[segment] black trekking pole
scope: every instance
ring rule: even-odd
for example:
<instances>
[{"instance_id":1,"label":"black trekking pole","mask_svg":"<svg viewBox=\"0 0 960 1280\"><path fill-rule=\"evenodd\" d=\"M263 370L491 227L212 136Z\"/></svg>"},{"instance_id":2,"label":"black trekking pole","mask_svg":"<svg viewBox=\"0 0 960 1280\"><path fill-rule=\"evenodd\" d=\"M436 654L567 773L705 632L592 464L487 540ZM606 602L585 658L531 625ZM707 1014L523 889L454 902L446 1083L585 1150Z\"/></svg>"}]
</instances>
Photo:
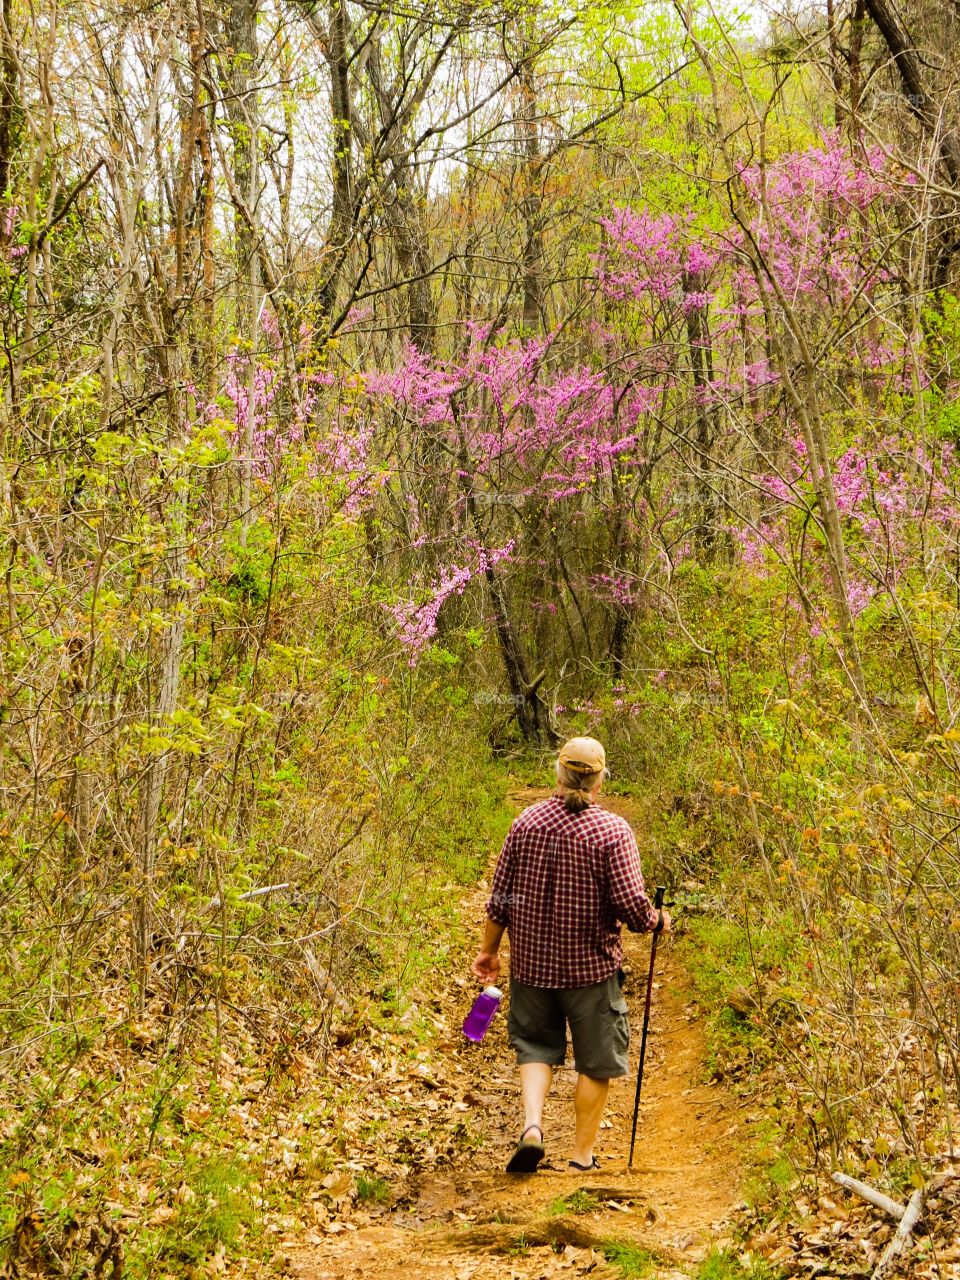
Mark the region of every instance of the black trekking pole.
<instances>
[{"instance_id":1,"label":"black trekking pole","mask_svg":"<svg viewBox=\"0 0 960 1280\"><path fill-rule=\"evenodd\" d=\"M628 1168L632 1167L635 1144L644 1067L646 1045L649 1023L655 960L659 936L662 930L662 913L660 921L652 936L650 963L646 994L635 1101L628 1164ZM655 893L654 905L661 914L665 892L665 886L658 886Z\"/></svg>"}]
</instances>

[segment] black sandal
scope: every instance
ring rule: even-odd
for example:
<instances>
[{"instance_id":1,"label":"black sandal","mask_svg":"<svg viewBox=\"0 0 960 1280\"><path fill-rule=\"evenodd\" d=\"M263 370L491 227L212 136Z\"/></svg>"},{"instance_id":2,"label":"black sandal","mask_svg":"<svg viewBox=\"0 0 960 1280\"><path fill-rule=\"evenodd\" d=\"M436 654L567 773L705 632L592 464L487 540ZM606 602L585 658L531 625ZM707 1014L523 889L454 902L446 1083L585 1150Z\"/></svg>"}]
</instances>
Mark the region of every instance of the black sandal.
<instances>
[{"instance_id":1,"label":"black sandal","mask_svg":"<svg viewBox=\"0 0 960 1280\"><path fill-rule=\"evenodd\" d=\"M589 1165L584 1165L572 1160L568 1160L568 1166L575 1169L580 1172L585 1172L599 1168L599 1162L594 1154Z\"/></svg>"},{"instance_id":2,"label":"black sandal","mask_svg":"<svg viewBox=\"0 0 960 1280\"><path fill-rule=\"evenodd\" d=\"M506 1173L527 1173L535 1171L545 1155L545 1149L543 1141L543 1132L539 1125L531 1125L526 1128L521 1135L519 1142L511 1158L506 1167ZM540 1135L539 1141L527 1140L526 1135L532 1130L536 1130Z\"/></svg>"}]
</instances>

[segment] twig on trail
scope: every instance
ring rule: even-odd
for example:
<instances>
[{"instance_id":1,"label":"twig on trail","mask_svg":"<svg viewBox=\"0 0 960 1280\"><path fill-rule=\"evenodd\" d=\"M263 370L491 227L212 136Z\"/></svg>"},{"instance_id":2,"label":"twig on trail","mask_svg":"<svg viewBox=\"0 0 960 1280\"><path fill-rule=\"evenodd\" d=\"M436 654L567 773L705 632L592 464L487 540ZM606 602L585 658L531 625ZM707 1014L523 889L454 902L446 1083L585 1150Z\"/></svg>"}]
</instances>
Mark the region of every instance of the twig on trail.
<instances>
[{"instance_id":1,"label":"twig on trail","mask_svg":"<svg viewBox=\"0 0 960 1280\"><path fill-rule=\"evenodd\" d=\"M877 1190L862 1182L841 1172L834 1172L832 1178L835 1183L856 1194L871 1204L887 1213L898 1221L903 1217L906 1207Z\"/></svg>"}]
</instances>

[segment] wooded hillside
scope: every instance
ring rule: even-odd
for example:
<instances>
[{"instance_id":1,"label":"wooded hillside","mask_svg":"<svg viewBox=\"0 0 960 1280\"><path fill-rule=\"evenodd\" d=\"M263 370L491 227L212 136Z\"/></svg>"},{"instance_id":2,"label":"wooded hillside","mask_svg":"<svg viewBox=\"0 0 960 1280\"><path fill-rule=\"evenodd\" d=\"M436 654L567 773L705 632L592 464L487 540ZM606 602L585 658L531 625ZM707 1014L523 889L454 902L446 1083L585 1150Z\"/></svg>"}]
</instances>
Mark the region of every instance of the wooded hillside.
<instances>
[{"instance_id":1,"label":"wooded hillside","mask_svg":"<svg viewBox=\"0 0 960 1280\"><path fill-rule=\"evenodd\" d=\"M95 1274L173 1276L274 1253L263 1224L282 1209L282 1155L252 1173L232 1108L253 1079L280 1131L309 1094L318 1178L340 1167L345 1045L398 1028L419 983L436 989L463 940L456 902L484 873L508 825L507 776L546 784L556 743L581 731L603 738L618 793L641 799L650 826L637 832L646 875L671 885L711 1043L710 1071L760 1092L781 1171L757 1184L768 1223L791 1185L844 1169L903 1197L952 1165L960 1074L960 190L960 5L929 0L820 0L746 7L706 3L300 0L0 0L0 568L0 1136L0 1224L11 1274Z\"/></svg>"}]
</instances>

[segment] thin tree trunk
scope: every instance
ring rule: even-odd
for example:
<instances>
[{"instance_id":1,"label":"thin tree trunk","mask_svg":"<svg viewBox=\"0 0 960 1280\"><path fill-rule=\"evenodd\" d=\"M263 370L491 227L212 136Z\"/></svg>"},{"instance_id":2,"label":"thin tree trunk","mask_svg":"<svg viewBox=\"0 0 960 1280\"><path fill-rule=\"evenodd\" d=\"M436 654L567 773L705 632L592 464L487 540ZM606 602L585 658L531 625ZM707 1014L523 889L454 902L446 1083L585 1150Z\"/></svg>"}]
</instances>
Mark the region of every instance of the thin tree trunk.
<instances>
[{"instance_id":1,"label":"thin tree trunk","mask_svg":"<svg viewBox=\"0 0 960 1280\"><path fill-rule=\"evenodd\" d=\"M39 62L39 79L43 109L42 120L38 125L32 122L35 148L32 158L24 208L24 220L32 229L27 249L26 266L26 293L23 336L18 362L21 368L32 361L37 323L38 295L38 278L40 262L40 246L36 228L41 216L38 202L49 152L54 140L55 106L51 85L53 56L58 37L57 10L54 5L50 18L50 28ZM7 55L12 56L11 48L7 46Z\"/></svg>"},{"instance_id":2,"label":"thin tree trunk","mask_svg":"<svg viewBox=\"0 0 960 1280\"><path fill-rule=\"evenodd\" d=\"M169 449L166 500L156 518L163 527L166 550L163 571L163 629L158 642L160 673L156 699L147 708L147 721L160 736L168 732L179 701L181 664L186 626L187 549L190 538L190 514L185 470L177 459L188 435L185 394L190 336L180 331L180 309L197 265L197 251L189 234L193 209L208 196L209 171L204 156L199 53L202 10L197 23L188 10L185 20L193 70L191 92L181 121L179 167L172 204L174 265L168 276L155 266L156 313L148 318L158 335L157 359L167 401L167 444ZM149 757L140 794L139 845L141 882L134 925L134 958L139 978L140 1004L145 1000L151 951L153 947L155 882L159 828L170 754L165 749ZM210 247L202 234L199 249L201 279L208 279ZM146 312L149 296L145 290L140 307ZM199 184L196 178L196 154L200 155ZM209 302L204 297L200 308L205 314ZM201 224L210 216L204 211Z\"/></svg>"},{"instance_id":3,"label":"thin tree trunk","mask_svg":"<svg viewBox=\"0 0 960 1280\"><path fill-rule=\"evenodd\" d=\"M103 342L101 367L102 373L102 389L100 411L100 426L105 429L110 420L115 374L116 347L121 323L134 273L134 259L138 213L157 124L162 78L171 53L175 32L172 27L168 32L156 62L142 141L135 168L126 193L118 190L117 197L122 213L123 239L117 273L117 285L114 295L110 321Z\"/></svg>"},{"instance_id":4,"label":"thin tree trunk","mask_svg":"<svg viewBox=\"0 0 960 1280\"><path fill-rule=\"evenodd\" d=\"M525 41L523 47L524 60L519 79L521 102L517 120L518 130L523 152L521 213L524 230L524 242L522 262L523 299L522 310L523 329L526 334L540 333L544 329L545 309L544 272L545 268L542 220L542 198L540 188L542 177L542 156L538 124L538 107L534 65L530 54L529 43Z\"/></svg>"},{"instance_id":5,"label":"thin tree trunk","mask_svg":"<svg viewBox=\"0 0 960 1280\"><path fill-rule=\"evenodd\" d=\"M379 140L391 140L385 158L384 190L385 210L391 237L396 251L398 274L401 280L406 280L405 291L407 315L407 329L411 342L424 354L432 354L435 339L436 311L430 280L431 263L425 218L426 200L416 192L416 172L409 162L413 151L410 141L400 129L398 122L408 114L408 104L390 92L382 61L382 50L379 40L371 38L366 70L377 104L380 129ZM406 84L400 81L400 94L406 90ZM393 199L388 198L392 187Z\"/></svg>"},{"instance_id":6,"label":"thin tree trunk","mask_svg":"<svg viewBox=\"0 0 960 1280\"><path fill-rule=\"evenodd\" d=\"M349 16L345 0L332 0L329 19L328 62L330 66L333 149L331 174L332 188L332 207L327 239L327 251L329 262L321 291L321 307L324 318L329 321L336 309L340 281L352 238L355 218L352 157L353 115L350 81Z\"/></svg>"},{"instance_id":7,"label":"thin tree trunk","mask_svg":"<svg viewBox=\"0 0 960 1280\"><path fill-rule=\"evenodd\" d=\"M865 0L853 0L851 9L849 47L849 109L847 120L851 137L856 139L858 135L858 124L863 87L862 66L862 50L865 15Z\"/></svg>"},{"instance_id":8,"label":"thin tree trunk","mask_svg":"<svg viewBox=\"0 0 960 1280\"><path fill-rule=\"evenodd\" d=\"M195 197L199 213L202 287L198 349L198 384L202 389L206 405L212 403L217 391L215 312L216 276L213 245L214 227L214 163L210 135L209 96L205 87L203 59L207 38L203 0L196 0L196 17L188 22L188 34L194 97L196 108L196 143L200 159L200 181Z\"/></svg>"},{"instance_id":9,"label":"thin tree trunk","mask_svg":"<svg viewBox=\"0 0 960 1280\"><path fill-rule=\"evenodd\" d=\"M260 278L258 254L253 250L248 259L248 333L249 347L246 396L246 419L244 425L244 445L241 505L241 544L246 545L247 530L253 519L252 500L252 483L257 401L257 385L259 366ZM250 147L249 186L248 205L254 216L256 227L256 212L259 195L259 149L256 129L253 128Z\"/></svg>"},{"instance_id":10,"label":"thin tree trunk","mask_svg":"<svg viewBox=\"0 0 960 1280\"><path fill-rule=\"evenodd\" d=\"M543 674L531 679L525 655L511 617L503 585L493 566L487 566L486 577L494 612L494 623L517 722L525 742L534 745L555 745L560 738L549 707L544 701L540 692Z\"/></svg>"},{"instance_id":11,"label":"thin tree trunk","mask_svg":"<svg viewBox=\"0 0 960 1280\"><path fill-rule=\"evenodd\" d=\"M182 503L177 501L170 519L171 550L167 559L164 615L171 619L162 641L162 663L158 696L150 718L153 725L160 731L167 727L178 703L185 621L181 607L182 592L178 585L185 568L185 513ZM140 1000L142 1005L145 995L146 969L153 946L153 905L159 818L169 757L164 753L151 758L146 770L141 796L140 837L140 867L141 881L135 920L135 959L140 978Z\"/></svg>"},{"instance_id":12,"label":"thin tree trunk","mask_svg":"<svg viewBox=\"0 0 960 1280\"><path fill-rule=\"evenodd\" d=\"M12 29L12 0L3 0L0 9L0 87L0 201L5 198L10 188L11 162L17 140L15 114L19 101L19 82L14 47L14 37ZM4 231L0 228L0 237L4 236Z\"/></svg>"},{"instance_id":13,"label":"thin tree trunk","mask_svg":"<svg viewBox=\"0 0 960 1280\"><path fill-rule=\"evenodd\" d=\"M686 329L691 362L697 428L694 473L699 511L695 534L696 544L708 555L713 549L717 534L717 508L716 477L712 474L711 456L718 430L717 409L711 401L714 380L712 343L705 304L701 306L688 304L686 308ZM683 287L687 295L704 293L706 282L702 272L684 272Z\"/></svg>"},{"instance_id":14,"label":"thin tree trunk","mask_svg":"<svg viewBox=\"0 0 960 1280\"><path fill-rule=\"evenodd\" d=\"M257 23L259 0L232 0L225 17L224 32L227 43L227 109L233 132L233 181L245 204L248 216L239 207L234 210L234 232L237 269L237 303L238 331L245 335L247 350L246 381L246 411L242 424L243 451L240 468L240 539L244 545L252 518L252 487L259 335L260 273L257 238L257 209L260 193L259 170L259 113L257 88L258 56Z\"/></svg>"},{"instance_id":15,"label":"thin tree trunk","mask_svg":"<svg viewBox=\"0 0 960 1280\"><path fill-rule=\"evenodd\" d=\"M836 19L835 0L827 0L826 9L827 21L828 48L830 60L830 70L834 93L834 121L837 128L842 128L845 121L847 106L844 92L841 50L839 46Z\"/></svg>"}]
</instances>

